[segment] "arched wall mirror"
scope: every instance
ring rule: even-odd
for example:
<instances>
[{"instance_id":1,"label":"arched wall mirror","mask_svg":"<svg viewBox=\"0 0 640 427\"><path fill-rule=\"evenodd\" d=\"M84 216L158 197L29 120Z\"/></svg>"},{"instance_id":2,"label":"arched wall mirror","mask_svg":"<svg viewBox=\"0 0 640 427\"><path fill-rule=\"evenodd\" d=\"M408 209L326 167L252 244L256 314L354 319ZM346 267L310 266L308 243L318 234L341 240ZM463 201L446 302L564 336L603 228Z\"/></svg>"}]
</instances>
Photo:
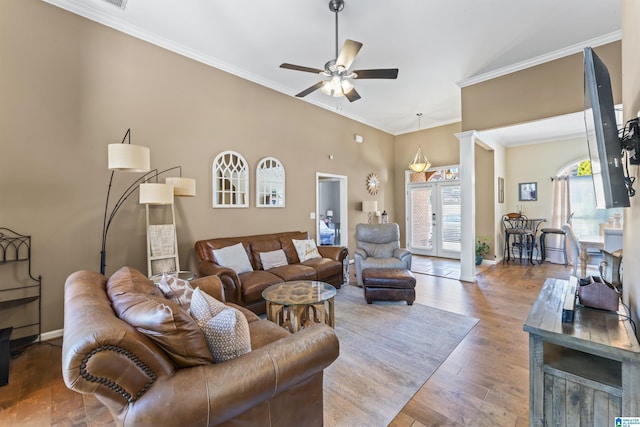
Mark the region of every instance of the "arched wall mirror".
<instances>
[{"instance_id":1,"label":"arched wall mirror","mask_svg":"<svg viewBox=\"0 0 640 427\"><path fill-rule=\"evenodd\" d=\"M217 155L213 162L212 168L213 190L213 208L230 207L249 207L249 173L248 164L245 158L237 152L231 151L224 151Z\"/></svg>"},{"instance_id":2,"label":"arched wall mirror","mask_svg":"<svg viewBox=\"0 0 640 427\"><path fill-rule=\"evenodd\" d=\"M283 164L277 159L272 157L268 157L261 160L256 167L256 207L285 207L285 170Z\"/></svg>"}]
</instances>

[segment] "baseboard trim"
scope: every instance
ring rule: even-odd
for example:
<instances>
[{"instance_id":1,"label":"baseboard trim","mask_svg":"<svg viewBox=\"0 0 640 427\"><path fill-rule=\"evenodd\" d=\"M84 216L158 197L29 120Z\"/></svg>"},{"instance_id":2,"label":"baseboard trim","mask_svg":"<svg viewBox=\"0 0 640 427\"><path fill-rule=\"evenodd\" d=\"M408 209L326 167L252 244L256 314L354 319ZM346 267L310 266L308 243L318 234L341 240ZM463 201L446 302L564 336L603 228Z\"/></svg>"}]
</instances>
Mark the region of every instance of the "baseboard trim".
<instances>
[{"instance_id":1,"label":"baseboard trim","mask_svg":"<svg viewBox=\"0 0 640 427\"><path fill-rule=\"evenodd\" d=\"M60 330L56 330L47 332L41 334L41 341L46 341L62 337L63 335L63 329L58 329Z\"/></svg>"},{"instance_id":2,"label":"baseboard trim","mask_svg":"<svg viewBox=\"0 0 640 427\"><path fill-rule=\"evenodd\" d=\"M460 276L459 280L461 281L473 283L477 281L475 274L473 275L468 277L466 276Z\"/></svg>"}]
</instances>

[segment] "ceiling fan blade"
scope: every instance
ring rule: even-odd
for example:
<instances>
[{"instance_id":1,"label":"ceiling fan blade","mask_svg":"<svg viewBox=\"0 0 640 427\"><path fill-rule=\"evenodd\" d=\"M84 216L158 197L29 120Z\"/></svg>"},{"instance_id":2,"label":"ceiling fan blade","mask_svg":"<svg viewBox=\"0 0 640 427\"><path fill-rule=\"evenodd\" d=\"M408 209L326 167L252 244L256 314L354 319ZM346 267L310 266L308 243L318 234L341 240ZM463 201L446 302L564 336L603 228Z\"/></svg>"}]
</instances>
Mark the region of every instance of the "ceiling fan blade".
<instances>
[{"instance_id":1,"label":"ceiling fan blade","mask_svg":"<svg viewBox=\"0 0 640 427\"><path fill-rule=\"evenodd\" d=\"M336 61L336 66L343 66L346 70L350 67L359 51L363 47L362 43L348 39L346 39L342 49Z\"/></svg>"},{"instance_id":2,"label":"ceiling fan blade","mask_svg":"<svg viewBox=\"0 0 640 427\"><path fill-rule=\"evenodd\" d=\"M295 95L297 97L304 97L322 87L322 85L326 82L322 81L319 81L319 82L310 87Z\"/></svg>"},{"instance_id":3,"label":"ceiling fan blade","mask_svg":"<svg viewBox=\"0 0 640 427\"><path fill-rule=\"evenodd\" d=\"M361 98L361 97L354 87L352 90L345 94L345 97L351 102L353 102Z\"/></svg>"},{"instance_id":4,"label":"ceiling fan blade","mask_svg":"<svg viewBox=\"0 0 640 427\"><path fill-rule=\"evenodd\" d=\"M398 69L371 69L369 70L353 70L357 75L356 79L396 79L398 75Z\"/></svg>"},{"instance_id":5,"label":"ceiling fan blade","mask_svg":"<svg viewBox=\"0 0 640 427\"><path fill-rule=\"evenodd\" d=\"M324 71L324 70L319 69L315 68L296 65L287 63L280 64L280 68L282 68L300 71L313 73L318 74Z\"/></svg>"}]
</instances>

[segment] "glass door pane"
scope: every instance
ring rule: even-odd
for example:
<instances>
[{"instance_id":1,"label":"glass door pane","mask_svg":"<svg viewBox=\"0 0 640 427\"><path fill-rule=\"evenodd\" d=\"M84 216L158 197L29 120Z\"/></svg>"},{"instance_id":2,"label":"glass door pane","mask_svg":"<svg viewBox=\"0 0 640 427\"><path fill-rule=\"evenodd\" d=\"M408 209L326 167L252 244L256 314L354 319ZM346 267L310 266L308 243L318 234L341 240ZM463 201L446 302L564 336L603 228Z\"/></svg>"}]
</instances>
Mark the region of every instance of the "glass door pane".
<instances>
[{"instance_id":1,"label":"glass door pane","mask_svg":"<svg viewBox=\"0 0 640 427\"><path fill-rule=\"evenodd\" d=\"M437 256L452 258L459 258L461 247L461 208L460 183L438 183L439 193L441 217L441 223L440 250Z\"/></svg>"},{"instance_id":2,"label":"glass door pane","mask_svg":"<svg viewBox=\"0 0 640 427\"><path fill-rule=\"evenodd\" d=\"M432 185L423 184L419 186L412 186L409 190L409 196L408 200L409 206L409 234L408 245L410 250L414 253L425 255L433 255L433 238L432 207L431 203L432 195Z\"/></svg>"}]
</instances>

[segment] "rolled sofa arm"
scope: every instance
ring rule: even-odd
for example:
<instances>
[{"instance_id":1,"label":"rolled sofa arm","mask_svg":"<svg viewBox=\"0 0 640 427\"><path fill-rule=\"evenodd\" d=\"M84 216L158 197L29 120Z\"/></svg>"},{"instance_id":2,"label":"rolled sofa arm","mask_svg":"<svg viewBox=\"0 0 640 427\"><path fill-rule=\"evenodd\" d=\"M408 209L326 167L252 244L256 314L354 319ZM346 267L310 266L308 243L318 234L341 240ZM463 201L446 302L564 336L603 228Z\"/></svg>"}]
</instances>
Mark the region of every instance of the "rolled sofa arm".
<instances>
[{"instance_id":1,"label":"rolled sofa arm","mask_svg":"<svg viewBox=\"0 0 640 427\"><path fill-rule=\"evenodd\" d=\"M321 245L316 247L322 257L331 259L336 260L341 262L348 257L348 248L340 246L327 246Z\"/></svg>"},{"instance_id":2,"label":"rolled sofa arm","mask_svg":"<svg viewBox=\"0 0 640 427\"><path fill-rule=\"evenodd\" d=\"M200 276L217 276L220 280L224 289L224 292L226 301L238 303L242 301L241 281L236 273L233 269L222 267L210 261L204 260L199 262L199 272Z\"/></svg>"},{"instance_id":3,"label":"rolled sofa arm","mask_svg":"<svg viewBox=\"0 0 640 427\"><path fill-rule=\"evenodd\" d=\"M83 393L94 393L104 404L107 400L111 409L115 406L124 409L127 405L136 401L161 377L169 376L174 370L172 362L153 342L130 325L115 316L105 290L106 278L98 273L90 271L80 271L70 275L65 284L64 331L62 354L62 372L65 383L70 389Z\"/></svg>"},{"instance_id":4,"label":"rolled sofa arm","mask_svg":"<svg viewBox=\"0 0 640 427\"><path fill-rule=\"evenodd\" d=\"M326 325L317 324L234 359L222 363L177 370L171 377L159 379L140 401L131 405L126 416L125 426L160 425L168 419L174 425L204 426L217 425L226 421L320 373L339 356L339 343L333 329ZM158 404L169 400L179 402L180 412L171 404Z\"/></svg>"}]
</instances>

